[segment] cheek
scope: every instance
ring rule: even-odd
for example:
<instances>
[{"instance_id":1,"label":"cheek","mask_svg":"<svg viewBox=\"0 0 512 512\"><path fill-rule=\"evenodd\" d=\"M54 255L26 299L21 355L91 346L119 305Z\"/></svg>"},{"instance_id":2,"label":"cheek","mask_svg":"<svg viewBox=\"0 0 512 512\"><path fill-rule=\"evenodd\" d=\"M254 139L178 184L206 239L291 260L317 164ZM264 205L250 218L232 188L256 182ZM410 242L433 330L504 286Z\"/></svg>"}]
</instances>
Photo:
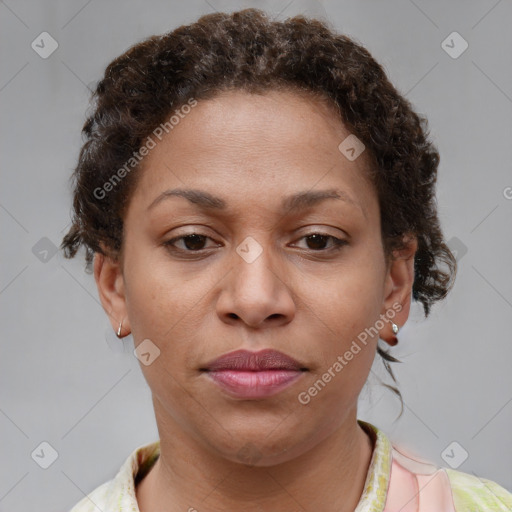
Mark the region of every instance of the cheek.
<instances>
[{"instance_id":1,"label":"cheek","mask_svg":"<svg viewBox=\"0 0 512 512\"><path fill-rule=\"evenodd\" d=\"M149 256L133 251L126 263L128 279L127 294L127 307L132 333L136 346L148 338L159 348L159 356L151 366L141 366L150 387L155 393L167 396L179 405L185 381L187 386L193 386L199 362L205 360L204 352L207 346L205 342L212 333L209 322L212 318L209 292L218 280L218 274L193 271L188 276L176 266L156 258L148 265Z\"/></svg>"},{"instance_id":2,"label":"cheek","mask_svg":"<svg viewBox=\"0 0 512 512\"><path fill-rule=\"evenodd\" d=\"M382 304L382 296L379 284L382 280L383 267L377 259L362 255L350 264L338 269L330 278L322 281L322 286L309 286L305 283L301 295L306 303L305 314L310 320L308 330L315 333L316 344L314 352L320 364L310 376L302 390L317 404L313 407L328 408L332 407L341 412L354 403L366 380L374 359L378 337L371 328L379 318Z\"/></svg>"},{"instance_id":3,"label":"cheek","mask_svg":"<svg viewBox=\"0 0 512 512\"><path fill-rule=\"evenodd\" d=\"M380 284L383 278L381 274L382 268L378 261L360 258L360 263L347 264L339 267L319 282L318 280L310 280L301 275L301 288L297 295L307 306L305 314L315 316L324 325L323 330L327 332L331 338L337 335L339 339L335 349L341 349L349 340L374 323L379 316L383 299Z\"/></svg>"},{"instance_id":4,"label":"cheek","mask_svg":"<svg viewBox=\"0 0 512 512\"><path fill-rule=\"evenodd\" d=\"M181 324L199 304L202 293L207 283L184 277L180 267L165 260L164 250L160 248L153 248L149 247L145 250L127 243L127 256L125 262L127 306L133 333L136 340L152 336L157 340L162 340L175 329L179 329Z\"/></svg>"}]
</instances>

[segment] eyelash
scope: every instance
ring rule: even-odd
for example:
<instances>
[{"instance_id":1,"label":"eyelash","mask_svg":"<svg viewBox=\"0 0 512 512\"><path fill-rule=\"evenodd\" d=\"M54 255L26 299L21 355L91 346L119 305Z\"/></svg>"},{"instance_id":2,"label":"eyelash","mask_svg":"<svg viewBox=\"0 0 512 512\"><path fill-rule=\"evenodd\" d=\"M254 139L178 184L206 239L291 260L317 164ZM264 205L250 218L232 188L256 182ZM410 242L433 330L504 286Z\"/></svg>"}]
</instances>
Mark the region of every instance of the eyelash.
<instances>
[{"instance_id":1,"label":"eyelash","mask_svg":"<svg viewBox=\"0 0 512 512\"><path fill-rule=\"evenodd\" d=\"M328 234L319 232L311 232L299 238L301 240L316 235L326 238L332 239L333 246L331 248L323 249L304 249L310 251L313 253L325 253L340 250L343 246L348 245L348 241L343 239L338 238ZM182 254L201 254L209 249L191 250L178 248L173 245L175 242L193 236L203 237L207 239L212 239L208 236L197 232L193 232L169 240L163 243L165 247L174 252L178 252Z\"/></svg>"}]
</instances>

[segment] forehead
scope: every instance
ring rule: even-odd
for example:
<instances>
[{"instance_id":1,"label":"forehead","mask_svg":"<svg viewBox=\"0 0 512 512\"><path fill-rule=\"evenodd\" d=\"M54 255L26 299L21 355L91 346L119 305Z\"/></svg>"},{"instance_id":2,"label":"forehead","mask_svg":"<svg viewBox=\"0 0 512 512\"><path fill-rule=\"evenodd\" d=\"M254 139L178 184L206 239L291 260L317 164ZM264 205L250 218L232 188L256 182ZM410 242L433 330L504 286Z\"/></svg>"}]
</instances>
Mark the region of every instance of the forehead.
<instances>
[{"instance_id":1,"label":"forehead","mask_svg":"<svg viewBox=\"0 0 512 512\"><path fill-rule=\"evenodd\" d=\"M337 141L350 135L332 107L305 92L283 91L272 90L261 94L253 94L237 90L221 92L212 99L199 101L197 105L180 123L178 137L182 143L184 139L201 140L203 149L212 150L218 149L222 151L231 148L233 152L242 151L246 154L257 152L262 156L262 143L270 150L276 148L282 151L288 149L297 151L312 147L332 150L337 148ZM252 137L251 144L247 142Z\"/></svg>"},{"instance_id":2,"label":"forehead","mask_svg":"<svg viewBox=\"0 0 512 512\"><path fill-rule=\"evenodd\" d=\"M166 189L185 186L215 191L217 196L247 197L253 195L261 200L270 200L270 195L288 195L299 190L321 188L337 188L357 197L363 206L372 199L373 189L366 175L367 158L364 153L354 161L349 161L337 148L350 134L333 109L309 95L292 92L272 91L261 94L252 94L240 91L223 92L211 99L199 101L187 114L180 116L178 123L159 140L154 137L157 145L144 159L141 176L135 193L149 204Z\"/></svg>"}]
</instances>

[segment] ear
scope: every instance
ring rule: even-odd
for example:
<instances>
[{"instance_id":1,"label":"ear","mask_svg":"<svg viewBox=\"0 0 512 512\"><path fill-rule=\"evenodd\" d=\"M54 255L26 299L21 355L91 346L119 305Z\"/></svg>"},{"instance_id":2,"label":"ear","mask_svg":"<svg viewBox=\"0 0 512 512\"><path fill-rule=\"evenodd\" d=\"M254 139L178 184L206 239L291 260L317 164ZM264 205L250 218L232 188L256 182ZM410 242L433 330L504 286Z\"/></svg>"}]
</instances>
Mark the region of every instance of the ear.
<instances>
[{"instance_id":1,"label":"ear","mask_svg":"<svg viewBox=\"0 0 512 512\"><path fill-rule=\"evenodd\" d=\"M384 286L384 298L382 314L393 322L399 327L403 326L407 321L410 311L412 288L414 281L414 259L418 244L416 237L408 235L405 239L406 247L400 250L394 251L391 259L389 263ZM397 343L395 334L393 333L390 320L381 328L380 337L389 344L393 346ZM396 312L392 318L390 312Z\"/></svg>"},{"instance_id":2,"label":"ear","mask_svg":"<svg viewBox=\"0 0 512 512\"><path fill-rule=\"evenodd\" d=\"M131 330L129 319L127 314L124 279L120 262L96 251L94 259L94 275L101 303L110 320L113 329L116 334L122 321L122 327L120 337L130 334Z\"/></svg>"}]
</instances>

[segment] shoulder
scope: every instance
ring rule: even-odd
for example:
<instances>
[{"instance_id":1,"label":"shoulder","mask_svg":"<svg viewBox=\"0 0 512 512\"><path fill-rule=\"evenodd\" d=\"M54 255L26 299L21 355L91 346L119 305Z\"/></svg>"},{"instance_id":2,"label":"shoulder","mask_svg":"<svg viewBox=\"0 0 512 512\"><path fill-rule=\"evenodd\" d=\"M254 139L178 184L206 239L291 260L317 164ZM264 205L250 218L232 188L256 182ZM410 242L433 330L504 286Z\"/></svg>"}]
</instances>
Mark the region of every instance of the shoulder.
<instances>
[{"instance_id":1,"label":"shoulder","mask_svg":"<svg viewBox=\"0 0 512 512\"><path fill-rule=\"evenodd\" d=\"M102 484L80 500L69 512L107 512L112 510L125 511L138 510L135 488L138 480L144 476L151 468L154 464L159 456L160 450L160 440L152 443L140 446L133 451L125 461L114 478Z\"/></svg>"},{"instance_id":2,"label":"shoulder","mask_svg":"<svg viewBox=\"0 0 512 512\"><path fill-rule=\"evenodd\" d=\"M491 510L494 512L510 512L512 509L512 494L496 482L469 474L448 468L443 468L448 476L451 486L454 504L457 512L475 512L487 510Z\"/></svg>"},{"instance_id":3,"label":"shoulder","mask_svg":"<svg viewBox=\"0 0 512 512\"><path fill-rule=\"evenodd\" d=\"M409 504L411 510L430 512L434 510L442 510L446 512L512 512L512 493L493 481L446 467L441 467L400 450L394 445L392 451L392 465L390 483L388 490L388 504L392 505L390 511L397 502L402 506Z\"/></svg>"}]
</instances>

